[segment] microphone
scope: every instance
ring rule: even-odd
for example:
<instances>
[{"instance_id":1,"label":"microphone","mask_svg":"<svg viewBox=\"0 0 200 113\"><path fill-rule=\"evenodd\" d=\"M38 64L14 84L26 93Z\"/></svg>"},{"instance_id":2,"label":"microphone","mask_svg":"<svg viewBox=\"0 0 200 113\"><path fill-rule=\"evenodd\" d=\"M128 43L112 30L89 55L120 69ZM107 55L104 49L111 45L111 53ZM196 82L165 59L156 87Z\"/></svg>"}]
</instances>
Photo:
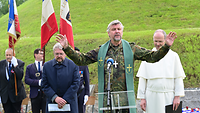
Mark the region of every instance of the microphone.
<instances>
[{"instance_id":1,"label":"microphone","mask_svg":"<svg viewBox=\"0 0 200 113\"><path fill-rule=\"evenodd\" d=\"M110 68L114 61L112 58L108 58L107 63L107 70Z\"/></svg>"}]
</instances>

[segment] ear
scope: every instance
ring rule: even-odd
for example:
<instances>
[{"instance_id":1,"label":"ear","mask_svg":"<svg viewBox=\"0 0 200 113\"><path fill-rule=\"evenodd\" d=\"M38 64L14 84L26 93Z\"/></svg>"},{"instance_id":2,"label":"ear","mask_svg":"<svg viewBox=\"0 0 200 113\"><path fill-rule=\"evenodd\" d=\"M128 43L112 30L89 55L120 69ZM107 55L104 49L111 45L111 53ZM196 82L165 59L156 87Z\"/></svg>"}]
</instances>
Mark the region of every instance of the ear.
<instances>
[{"instance_id":1,"label":"ear","mask_svg":"<svg viewBox=\"0 0 200 113\"><path fill-rule=\"evenodd\" d=\"M36 54L34 54L34 58L36 58Z\"/></svg>"},{"instance_id":2,"label":"ear","mask_svg":"<svg viewBox=\"0 0 200 113\"><path fill-rule=\"evenodd\" d=\"M109 32L107 32L109 37L110 38Z\"/></svg>"}]
</instances>

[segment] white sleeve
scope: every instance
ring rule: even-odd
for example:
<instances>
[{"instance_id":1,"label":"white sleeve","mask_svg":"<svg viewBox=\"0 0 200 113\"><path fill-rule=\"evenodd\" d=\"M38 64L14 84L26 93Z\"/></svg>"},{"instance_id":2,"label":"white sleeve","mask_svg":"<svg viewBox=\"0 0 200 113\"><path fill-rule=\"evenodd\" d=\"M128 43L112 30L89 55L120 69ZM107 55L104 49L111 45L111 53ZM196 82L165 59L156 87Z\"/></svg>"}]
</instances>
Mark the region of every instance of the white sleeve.
<instances>
[{"instance_id":1,"label":"white sleeve","mask_svg":"<svg viewBox=\"0 0 200 113\"><path fill-rule=\"evenodd\" d=\"M174 82L175 88L175 96L180 96L181 97L185 96L184 89L184 87L183 78L181 77L177 78L176 77L174 81L175 83Z\"/></svg>"},{"instance_id":2,"label":"white sleeve","mask_svg":"<svg viewBox=\"0 0 200 113\"><path fill-rule=\"evenodd\" d=\"M137 98L140 99L145 99L146 90L147 80L147 79L140 77L139 80L138 89L137 94Z\"/></svg>"}]
</instances>

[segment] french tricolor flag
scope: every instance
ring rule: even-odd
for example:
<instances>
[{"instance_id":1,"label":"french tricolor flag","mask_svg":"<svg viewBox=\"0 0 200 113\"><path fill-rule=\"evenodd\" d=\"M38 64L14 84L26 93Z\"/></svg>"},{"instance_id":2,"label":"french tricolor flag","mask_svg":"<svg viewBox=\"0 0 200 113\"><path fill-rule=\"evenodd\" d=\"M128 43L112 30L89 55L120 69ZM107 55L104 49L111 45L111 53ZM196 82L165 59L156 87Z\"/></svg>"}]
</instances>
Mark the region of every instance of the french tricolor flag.
<instances>
[{"instance_id":1,"label":"french tricolor flag","mask_svg":"<svg viewBox=\"0 0 200 113\"><path fill-rule=\"evenodd\" d=\"M8 0L9 4L9 17L8 24L8 28L7 32L9 36L9 47L12 48L20 37L21 33L19 21L18 17L17 8L15 0Z\"/></svg>"},{"instance_id":2,"label":"french tricolor flag","mask_svg":"<svg viewBox=\"0 0 200 113\"><path fill-rule=\"evenodd\" d=\"M74 48L74 44L73 33L72 29L71 16L69 9L69 7L68 0L61 0L60 15L60 34L65 35L66 35L66 36L71 47Z\"/></svg>"},{"instance_id":3,"label":"french tricolor flag","mask_svg":"<svg viewBox=\"0 0 200 113\"><path fill-rule=\"evenodd\" d=\"M41 50L49 40L53 34L57 32L58 31L58 27L55 14L51 0L42 0L42 11L41 26Z\"/></svg>"}]
</instances>

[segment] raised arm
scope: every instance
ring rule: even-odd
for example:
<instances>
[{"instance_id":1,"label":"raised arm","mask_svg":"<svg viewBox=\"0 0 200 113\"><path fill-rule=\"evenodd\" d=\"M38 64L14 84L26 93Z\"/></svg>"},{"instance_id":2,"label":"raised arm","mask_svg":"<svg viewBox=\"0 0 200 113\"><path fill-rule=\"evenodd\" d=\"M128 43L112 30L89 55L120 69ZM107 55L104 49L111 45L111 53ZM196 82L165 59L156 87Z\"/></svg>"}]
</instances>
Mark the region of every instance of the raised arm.
<instances>
[{"instance_id":1,"label":"raised arm","mask_svg":"<svg viewBox=\"0 0 200 113\"><path fill-rule=\"evenodd\" d=\"M56 39L57 37L56 41L60 43L63 47L65 50L68 46L68 41L66 35L58 34L57 33Z\"/></svg>"},{"instance_id":2,"label":"raised arm","mask_svg":"<svg viewBox=\"0 0 200 113\"><path fill-rule=\"evenodd\" d=\"M173 46L172 45L174 41L177 37L175 32L171 32L166 36L166 40L165 40L167 45L169 46Z\"/></svg>"},{"instance_id":3,"label":"raised arm","mask_svg":"<svg viewBox=\"0 0 200 113\"><path fill-rule=\"evenodd\" d=\"M80 66L82 66L87 65L92 63L97 62L98 52L99 48L92 50L86 53L78 53L72 48L68 45L68 41L66 37L66 35L58 34L56 38L57 38L56 41L60 43L63 47L63 50L68 57L72 60L73 60L73 62Z\"/></svg>"}]
</instances>

